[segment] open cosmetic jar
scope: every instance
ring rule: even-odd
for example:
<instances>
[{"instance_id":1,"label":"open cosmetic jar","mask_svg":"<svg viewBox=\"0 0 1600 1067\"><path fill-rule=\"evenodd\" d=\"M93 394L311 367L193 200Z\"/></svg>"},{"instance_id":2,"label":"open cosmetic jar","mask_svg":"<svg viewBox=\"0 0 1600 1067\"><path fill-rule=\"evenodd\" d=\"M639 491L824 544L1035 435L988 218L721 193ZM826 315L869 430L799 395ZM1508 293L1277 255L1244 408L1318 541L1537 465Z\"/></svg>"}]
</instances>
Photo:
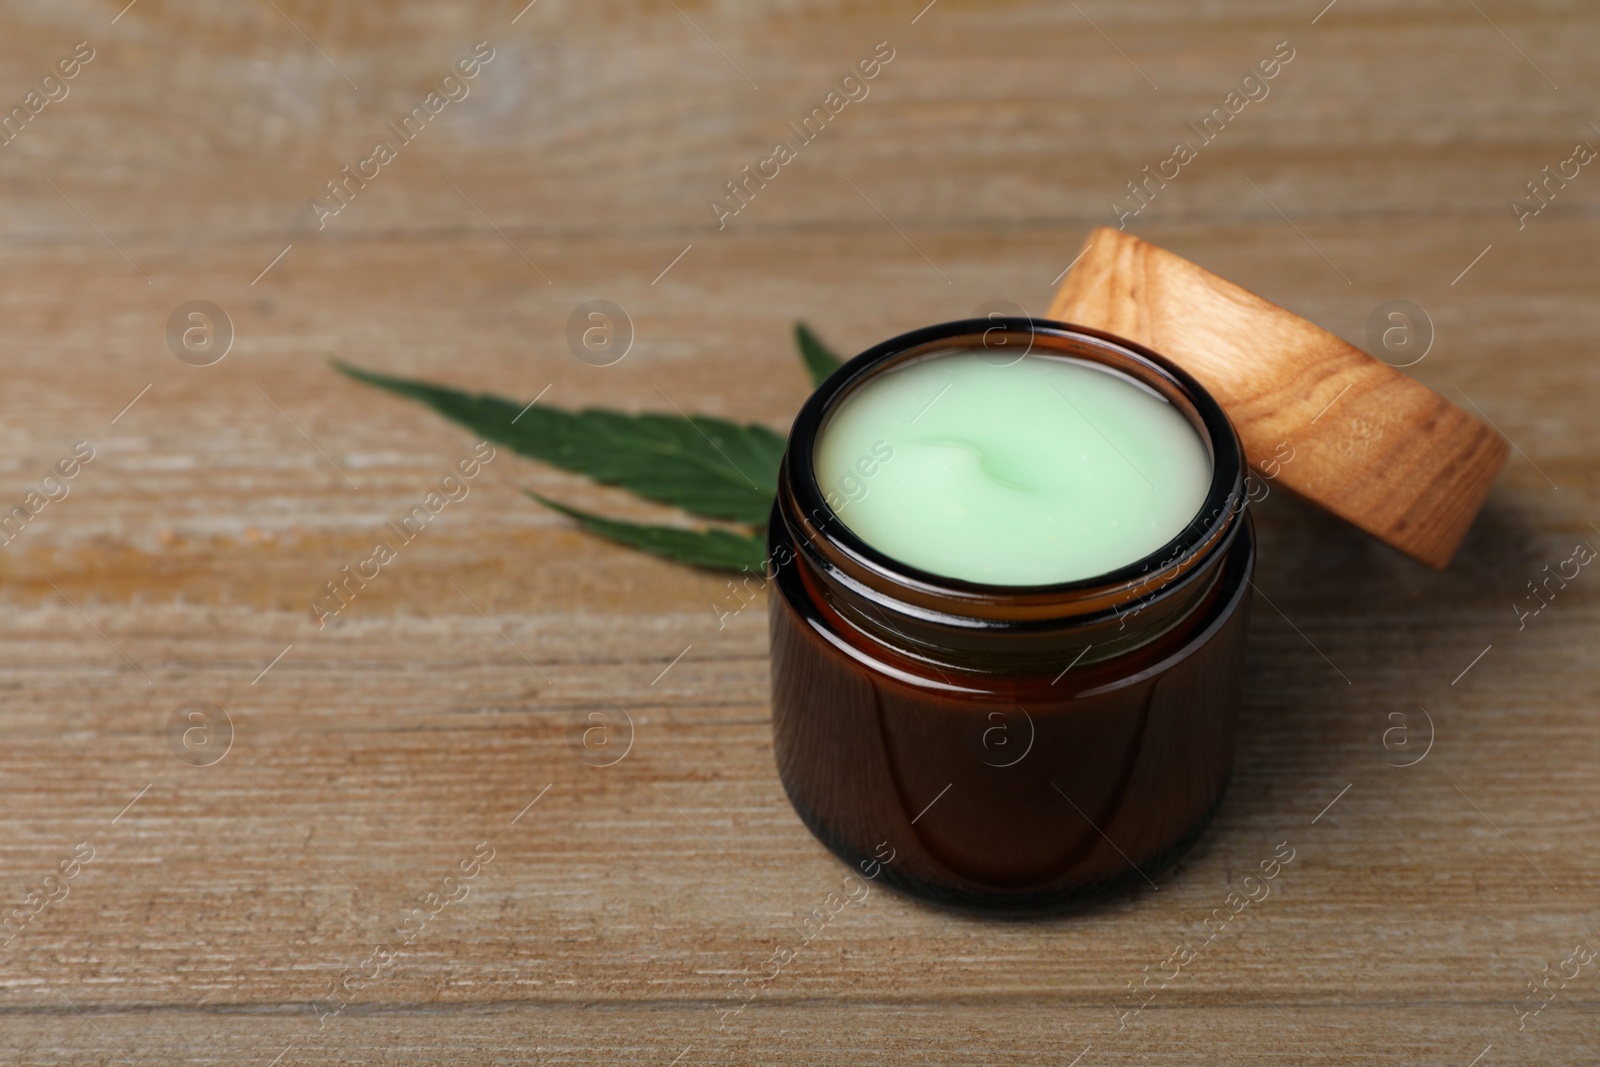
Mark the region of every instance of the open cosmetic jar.
<instances>
[{"instance_id":1,"label":"open cosmetic jar","mask_svg":"<svg viewBox=\"0 0 1600 1067\"><path fill-rule=\"evenodd\" d=\"M781 779L799 815L825 846L865 875L932 902L990 912L1070 909L1155 876L1197 840L1222 799L1231 769L1255 542L1245 504L1246 463L1237 435L1221 407L1193 377L1148 349L1096 330L1041 320L998 318L930 326L880 344L845 364L809 399L792 428L768 534L773 590L770 614L775 755Z\"/></svg>"}]
</instances>

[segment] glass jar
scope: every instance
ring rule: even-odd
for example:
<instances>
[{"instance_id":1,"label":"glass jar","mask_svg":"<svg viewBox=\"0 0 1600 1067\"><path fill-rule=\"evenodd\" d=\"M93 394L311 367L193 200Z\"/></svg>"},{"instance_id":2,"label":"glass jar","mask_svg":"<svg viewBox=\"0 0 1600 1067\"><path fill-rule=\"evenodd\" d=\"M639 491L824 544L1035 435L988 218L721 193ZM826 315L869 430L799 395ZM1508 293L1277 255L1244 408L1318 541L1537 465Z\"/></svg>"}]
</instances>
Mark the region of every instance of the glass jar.
<instances>
[{"instance_id":1,"label":"glass jar","mask_svg":"<svg viewBox=\"0 0 1600 1067\"><path fill-rule=\"evenodd\" d=\"M832 852L867 875L935 903L984 910L1040 911L1070 908L1153 878L1197 841L1223 796L1230 773L1241 685L1254 535L1245 507L1247 470L1239 440L1221 407L1193 378L1154 352L1097 330L1022 317L954 322L914 331L869 349L833 374L802 408L791 431L768 535L773 588L770 618L775 755L781 779L801 819ZM1119 372L1157 391L1189 419L1210 451L1212 475L1204 506L1182 532L1150 556L1096 578L1044 586L988 586L927 573L888 557L857 538L829 505L816 475L813 454L833 410L864 382L921 357L982 347L1003 357L1084 359Z\"/></svg>"}]
</instances>

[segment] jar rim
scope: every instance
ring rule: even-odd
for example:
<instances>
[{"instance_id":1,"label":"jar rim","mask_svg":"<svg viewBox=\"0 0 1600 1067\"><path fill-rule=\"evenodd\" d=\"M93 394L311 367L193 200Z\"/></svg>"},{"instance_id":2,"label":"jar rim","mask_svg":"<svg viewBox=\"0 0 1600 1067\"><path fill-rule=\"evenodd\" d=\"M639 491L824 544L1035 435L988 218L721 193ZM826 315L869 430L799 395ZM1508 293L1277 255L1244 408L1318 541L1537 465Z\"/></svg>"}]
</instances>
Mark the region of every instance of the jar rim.
<instances>
[{"instance_id":1,"label":"jar rim","mask_svg":"<svg viewBox=\"0 0 1600 1067\"><path fill-rule=\"evenodd\" d=\"M822 537L807 537L796 547L816 549L815 540L826 540L828 561L866 584L913 594L916 600L952 605L1003 604L1063 605L1071 602L1137 599L1137 587L1168 567L1180 575L1226 540L1244 503L1245 461L1237 435L1222 407L1198 381L1168 359L1136 343L1094 328L1029 317L995 317L952 321L907 332L865 350L835 371L809 398L794 421L783 460L783 483L799 520ZM935 574L892 557L859 537L827 502L815 468L816 444L830 417L848 397L869 380L912 361L949 349L995 347L1026 338L1026 355L1034 351L1105 365L1157 390L1183 412L1199 434L1211 460L1211 480L1202 504L1182 530L1155 551L1109 572L1059 583L1024 585L991 584Z\"/></svg>"}]
</instances>

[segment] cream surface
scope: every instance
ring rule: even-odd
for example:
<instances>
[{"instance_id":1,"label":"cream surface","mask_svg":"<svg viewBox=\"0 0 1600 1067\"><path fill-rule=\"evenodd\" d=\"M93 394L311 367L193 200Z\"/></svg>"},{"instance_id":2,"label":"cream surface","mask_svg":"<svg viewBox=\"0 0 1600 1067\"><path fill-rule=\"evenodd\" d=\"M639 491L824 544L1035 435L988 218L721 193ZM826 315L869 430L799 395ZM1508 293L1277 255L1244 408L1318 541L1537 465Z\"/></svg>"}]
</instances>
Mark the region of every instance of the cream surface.
<instances>
[{"instance_id":1,"label":"cream surface","mask_svg":"<svg viewBox=\"0 0 1600 1067\"><path fill-rule=\"evenodd\" d=\"M881 553L931 573L979 583L1012 586L1043 585L1094 577L1142 559L1170 541L1196 516L1205 498L1212 472L1208 448L1188 419L1162 396L1128 376L1090 362L1032 354L1005 366L995 352L953 349L880 375L846 398L826 423L816 445L815 468L825 496L848 528Z\"/></svg>"}]
</instances>

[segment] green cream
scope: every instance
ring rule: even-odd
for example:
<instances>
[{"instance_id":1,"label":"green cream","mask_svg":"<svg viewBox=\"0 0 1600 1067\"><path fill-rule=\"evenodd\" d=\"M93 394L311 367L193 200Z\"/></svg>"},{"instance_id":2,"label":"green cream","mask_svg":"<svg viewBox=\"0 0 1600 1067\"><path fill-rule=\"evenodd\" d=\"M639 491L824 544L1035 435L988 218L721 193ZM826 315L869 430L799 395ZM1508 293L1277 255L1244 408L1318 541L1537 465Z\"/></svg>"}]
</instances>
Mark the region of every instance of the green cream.
<instances>
[{"instance_id":1,"label":"green cream","mask_svg":"<svg viewBox=\"0 0 1600 1067\"><path fill-rule=\"evenodd\" d=\"M1177 535L1200 511L1213 473L1208 448L1188 419L1157 392L1116 371L1085 361L1031 354L1006 366L995 352L958 350L931 356L877 376L845 399L826 423L815 450L816 475L829 503L852 532L883 554L934 574L985 584L1016 586L1051 584L1099 576L1149 556Z\"/></svg>"}]
</instances>

